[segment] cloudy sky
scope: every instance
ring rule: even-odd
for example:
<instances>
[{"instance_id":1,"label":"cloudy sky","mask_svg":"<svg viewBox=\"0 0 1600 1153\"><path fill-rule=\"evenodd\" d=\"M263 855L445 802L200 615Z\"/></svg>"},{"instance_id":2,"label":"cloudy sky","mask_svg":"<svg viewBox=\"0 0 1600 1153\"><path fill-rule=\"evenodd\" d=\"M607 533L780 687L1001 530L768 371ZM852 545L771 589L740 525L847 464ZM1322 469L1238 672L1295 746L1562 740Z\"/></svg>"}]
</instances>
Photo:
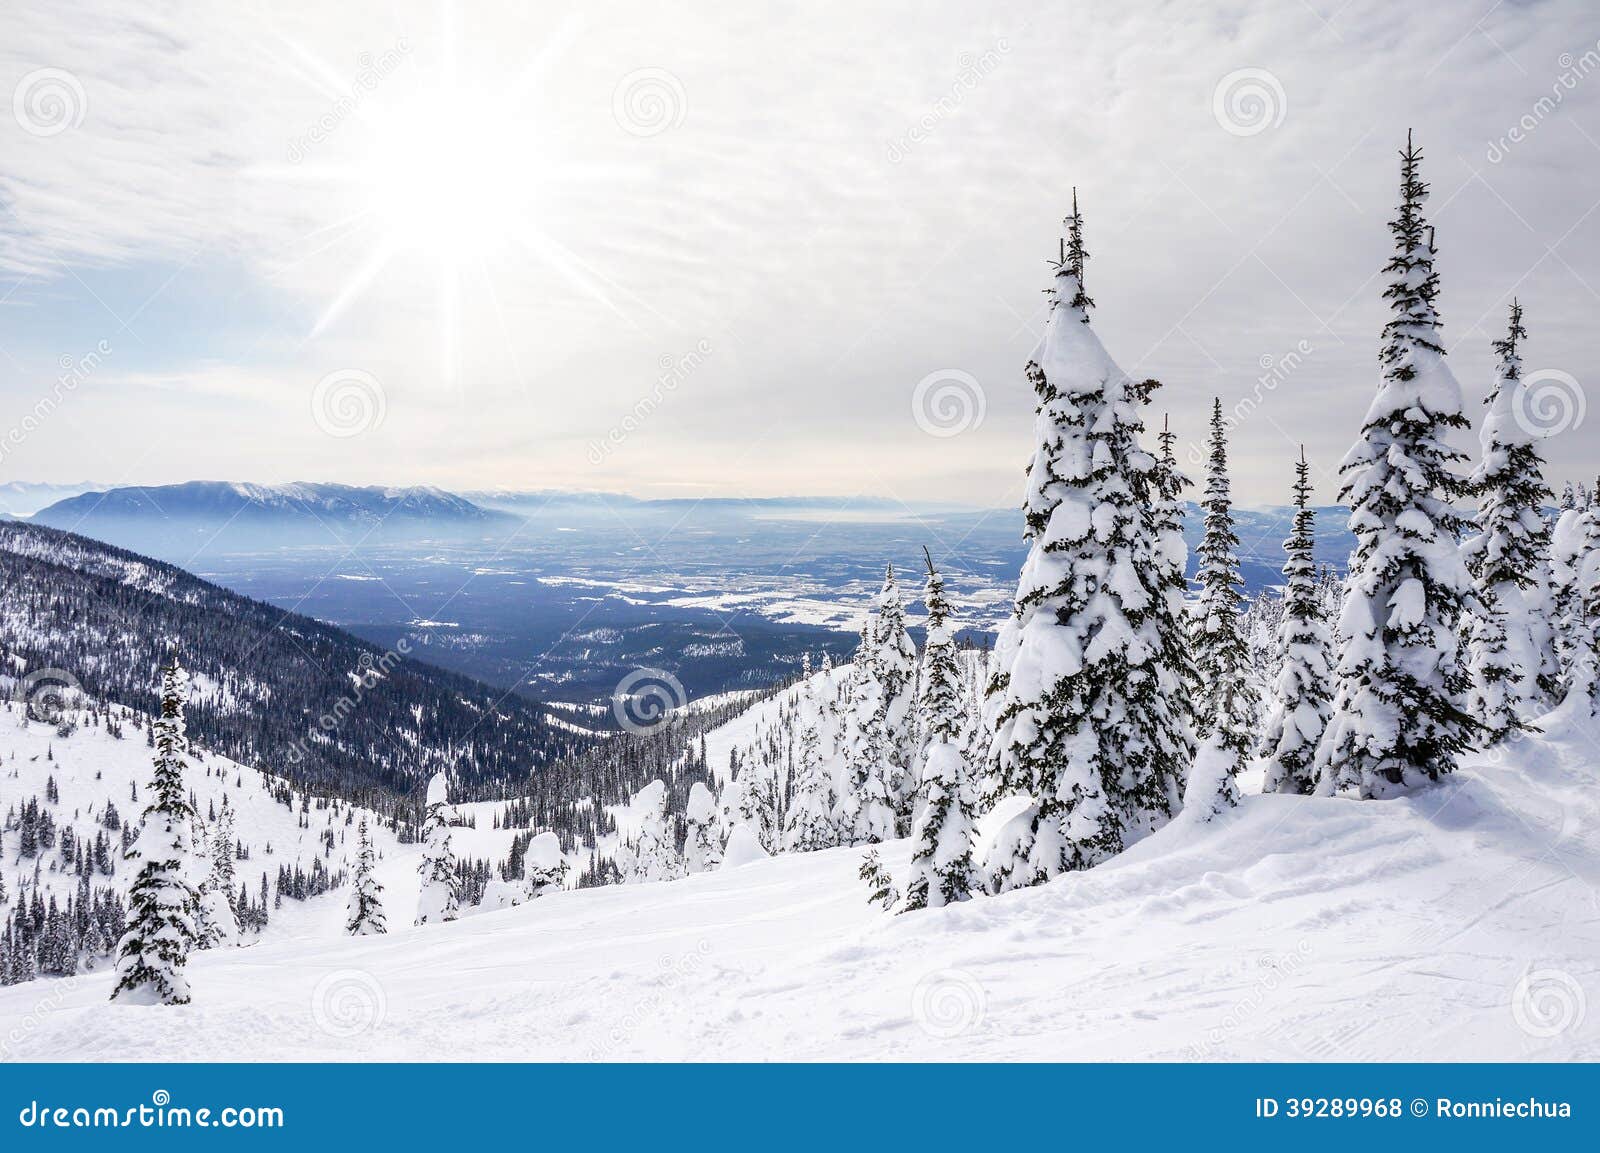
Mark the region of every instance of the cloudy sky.
<instances>
[{"instance_id":1,"label":"cloudy sky","mask_svg":"<svg viewBox=\"0 0 1600 1153\"><path fill-rule=\"evenodd\" d=\"M1075 185L1085 214L1097 329L1126 370L1165 381L1164 404L1185 440L1200 433L1213 395L1236 413L1237 490L1247 503L1281 503L1299 442L1327 476L1349 443L1374 387L1398 149L1411 126L1426 154L1450 356L1476 419L1511 296L1526 308L1528 371L1540 373L1554 478L1596 470L1600 414L1579 422L1600 364L1600 13L1587 0L1232 3L661 3L188 3L16 0L0 45L0 321L0 480L162 483L198 478L622 490L646 496L856 493L990 505L1016 500L1032 411L1021 371L1040 328L1048 265Z\"/></svg>"}]
</instances>

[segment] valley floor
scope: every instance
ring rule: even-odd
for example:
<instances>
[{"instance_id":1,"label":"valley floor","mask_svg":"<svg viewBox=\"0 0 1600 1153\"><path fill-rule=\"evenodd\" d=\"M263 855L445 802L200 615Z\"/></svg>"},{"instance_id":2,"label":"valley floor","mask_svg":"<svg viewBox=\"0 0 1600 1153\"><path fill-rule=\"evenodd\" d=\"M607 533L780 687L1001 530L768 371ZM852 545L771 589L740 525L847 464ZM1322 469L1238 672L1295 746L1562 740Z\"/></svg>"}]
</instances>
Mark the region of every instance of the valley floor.
<instances>
[{"instance_id":1,"label":"valley floor","mask_svg":"<svg viewBox=\"0 0 1600 1153\"><path fill-rule=\"evenodd\" d=\"M443 926L410 927L415 849L394 850L382 866L393 933L354 941L338 935L343 893L313 901L293 933L249 947L196 955L190 967L195 1003L181 1009L110 1004L108 971L0 989L0 1040L10 1060L523 1060L664 1059L1403 1060L1600 1059L1600 948L1600 748L1593 721L1470 760L1453 779L1407 799L1380 802L1250 795L1236 812L1207 826L1183 818L1106 866L1033 890L900 917L870 909L855 875L861 850L788 855L675 882L570 892ZM886 847L885 861L903 876L909 849L905 842Z\"/></svg>"}]
</instances>

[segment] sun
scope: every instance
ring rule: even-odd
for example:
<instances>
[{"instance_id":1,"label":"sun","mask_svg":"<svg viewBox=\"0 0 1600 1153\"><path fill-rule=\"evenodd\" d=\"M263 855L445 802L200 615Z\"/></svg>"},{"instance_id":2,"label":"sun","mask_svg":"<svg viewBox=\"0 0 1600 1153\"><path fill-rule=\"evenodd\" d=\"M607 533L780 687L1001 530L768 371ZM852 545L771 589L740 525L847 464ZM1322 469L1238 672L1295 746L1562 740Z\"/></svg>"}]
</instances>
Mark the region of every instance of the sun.
<instances>
[{"instance_id":1,"label":"sun","mask_svg":"<svg viewBox=\"0 0 1600 1153\"><path fill-rule=\"evenodd\" d=\"M349 266L310 331L313 339L330 330L397 258L423 261L433 276L439 328L440 378L446 385L457 382L461 285L470 277L485 281L498 310L500 304L489 269L508 252L515 252L527 267L544 267L618 316L624 315L613 301L621 296L642 305L559 241L541 224L540 193L557 171L557 156L527 98L540 71L573 42L582 25L575 15L533 53L524 69L500 90L463 78L469 74L457 66L451 15L434 46L436 67L405 85L397 72L361 105L342 139L360 139L334 162L258 168L255 175L270 179L319 184L329 189L330 221L305 238L315 254L332 252ZM295 56L310 59L309 50L295 44Z\"/></svg>"},{"instance_id":2,"label":"sun","mask_svg":"<svg viewBox=\"0 0 1600 1153\"><path fill-rule=\"evenodd\" d=\"M371 148L358 167L359 194L369 208L378 231L396 251L419 251L457 268L472 266L505 249L537 214L536 199L541 176L533 128L527 119L516 122L498 112L493 94L476 89L434 90L399 105L375 111Z\"/></svg>"}]
</instances>

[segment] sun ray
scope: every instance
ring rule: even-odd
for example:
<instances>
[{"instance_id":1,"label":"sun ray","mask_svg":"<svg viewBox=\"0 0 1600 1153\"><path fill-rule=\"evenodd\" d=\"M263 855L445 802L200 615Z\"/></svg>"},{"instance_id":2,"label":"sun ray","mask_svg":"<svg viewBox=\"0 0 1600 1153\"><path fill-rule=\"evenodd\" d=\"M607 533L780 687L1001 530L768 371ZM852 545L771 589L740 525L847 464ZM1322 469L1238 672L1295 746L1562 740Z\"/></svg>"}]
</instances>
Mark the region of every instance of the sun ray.
<instances>
[{"instance_id":1,"label":"sun ray","mask_svg":"<svg viewBox=\"0 0 1600 1153\"><path fill-rule=\"evenodd\" d=\"M320 336L344 312L346 308L366 290L392 258L399 247L398 239L391 234L382 238L366 260L346 283L316 323L309 335L313 338Z\"/></svg>"}]
</instances>

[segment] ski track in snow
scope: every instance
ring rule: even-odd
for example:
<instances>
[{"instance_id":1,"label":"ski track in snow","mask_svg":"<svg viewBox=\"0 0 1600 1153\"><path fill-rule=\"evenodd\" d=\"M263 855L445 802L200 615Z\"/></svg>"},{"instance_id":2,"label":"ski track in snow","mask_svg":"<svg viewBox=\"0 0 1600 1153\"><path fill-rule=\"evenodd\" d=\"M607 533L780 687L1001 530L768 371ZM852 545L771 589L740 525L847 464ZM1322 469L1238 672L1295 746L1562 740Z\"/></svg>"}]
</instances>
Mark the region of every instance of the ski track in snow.
<instances>
[{"instance_id":1,"label":"ski track in snow","mask_svg":"<svg viewBox=\"0 0 1600 1153\"><path fill-rule=\"evenodd\" d=\"M179 1008L111 1004L109 970L0 989L0 1040L13 1060L833 1060L1548 1060L1600 1058L1600 941L1600 801L1596 801L1597 731L1593 721L1468 760L1452 780L1392 802L1249 795L1239 809L1208 825L1183 817L1105 866L1035 889L897 917L870 908L855 874L863 849L788 855L678 881L568 892L445 925L412 928L418 847L388 845L379 872L392 933L360 940L341 936L345 890L308 902L252 946L195 954L189 967L195 1003ZM458 852L504 853L484 806L477 831L457 829ZM886 845L884 862L903 879L909 844Z\"/></svg>"}]
</instances>

